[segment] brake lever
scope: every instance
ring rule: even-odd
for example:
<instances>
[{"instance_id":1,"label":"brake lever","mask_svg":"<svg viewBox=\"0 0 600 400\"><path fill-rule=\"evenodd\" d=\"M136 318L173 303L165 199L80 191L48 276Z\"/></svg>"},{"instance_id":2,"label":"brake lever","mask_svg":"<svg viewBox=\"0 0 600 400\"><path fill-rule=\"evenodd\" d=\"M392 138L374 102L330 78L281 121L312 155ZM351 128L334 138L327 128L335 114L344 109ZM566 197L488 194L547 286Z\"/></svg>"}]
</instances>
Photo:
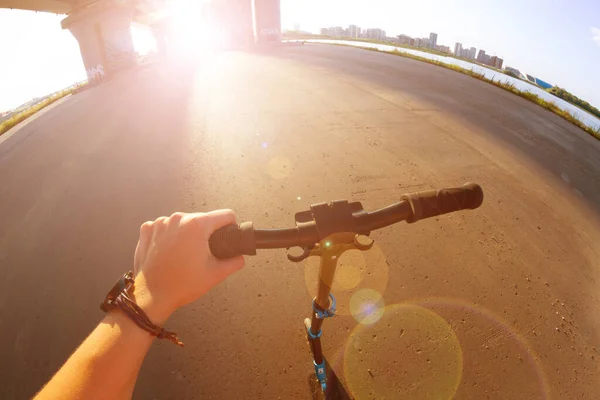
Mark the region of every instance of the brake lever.
<instances>
[{"instance_id":1,"label":"brake lever","mask_svg":"<svg viewBox=\"0 0 600 400\"><path fill-rule=\"evenodd\" d=\"M351 242L347 241L343 244L339 244L343 250L341 251L351 250L353 249L361 251L367 251L371 249L375 241L363 235L350 233L353 235ZM297 256L289 253L287 255L288 260L295 262L300 262L304 260L310 256L321 256L326 249L327 249L331 242L327 241L324 249L319 243L309 247L303 247L303 253ZM369 240L365 243L360 241L359 238L363 236ZM344 235L349 235L345 233Z\"/></svg>"}]
</instances>

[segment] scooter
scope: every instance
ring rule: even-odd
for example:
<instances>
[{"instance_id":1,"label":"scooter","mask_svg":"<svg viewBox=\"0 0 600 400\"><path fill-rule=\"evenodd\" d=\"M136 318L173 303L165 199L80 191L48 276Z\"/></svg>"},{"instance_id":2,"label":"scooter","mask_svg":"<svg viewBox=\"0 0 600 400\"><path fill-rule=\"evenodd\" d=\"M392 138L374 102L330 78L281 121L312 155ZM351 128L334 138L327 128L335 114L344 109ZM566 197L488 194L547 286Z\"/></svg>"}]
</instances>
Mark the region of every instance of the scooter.
<instances>
[{"instance_id":1,"label":"scooter","mask_svg":"<svg viewBox=\"0 0 600 400\"><path fill-rule=\"evenodd\" d=\"M328 371L321 344L323 320L334 316L336 312L336 301L331 291L338 260L348 250L368 251L373 245L373 241L364 239L373 231L403 221L414 223L420 220L461 210L478 208L483 203L483 191L478 184L468 183L460 187L432 190L402 195L399 202L378 210L370 212L364 210L361 203L342 200L312 205L309 210L295 214L296 227L281 229L255 229L252 222L245 222L238 225L228 225L214 232L209 240L210 250L215 257L224 259L242 255L256 255L256 249L271 249L299 247L304 251L299 255L288 254L288 259L293 262L300 262L311 256L320 257L320 265L317 292L311 306L311 316L303 321L313 357L316 380L320 389L319 397L327 399L349 398L343 386L332 371Z\"/></svg>"}]
</instances>

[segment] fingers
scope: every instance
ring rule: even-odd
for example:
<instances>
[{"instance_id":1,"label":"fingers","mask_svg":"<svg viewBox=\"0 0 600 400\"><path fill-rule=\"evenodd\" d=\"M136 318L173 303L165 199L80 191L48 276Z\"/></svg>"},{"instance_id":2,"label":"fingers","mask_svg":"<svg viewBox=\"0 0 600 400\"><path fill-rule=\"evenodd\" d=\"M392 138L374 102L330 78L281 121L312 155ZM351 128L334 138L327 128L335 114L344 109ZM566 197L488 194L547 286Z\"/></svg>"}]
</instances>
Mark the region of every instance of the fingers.
<instances>
[{"instance_id":1,"label":"fingers","mask_svg":"<svg viewBox=\"0 0 600 400\"><path fill-rule=\"evenodd\" d=\"M157 233L161 233L165 231L167 227L167 225L169 218L164 216L158 218L152 223L153 227L153 234L156 235Z\"/></svg>"},{"instance_id":2,"label":"fingers","mask_svg":"<svg viewBox=\"0 0 600 400\"><path fill-rule=\"evenodd\" d=\"M154 226L154 222L152 221L147 221L140 226L140 241L143 239L147 238L151 238Z\"/></svg>"},{"instance_id":3,"label":"fingers","mask_svg":"<svg viewBox=\"0 0 600 400\"><path fill-rule=\"evenodd\" d=\"M207 230L210 235L216 230L224 226L236 223L236 219L235 214L232 210L226 209L222 209L209 212L204 214L206 219L205 225Z\"/></svg>"}]
</instances>

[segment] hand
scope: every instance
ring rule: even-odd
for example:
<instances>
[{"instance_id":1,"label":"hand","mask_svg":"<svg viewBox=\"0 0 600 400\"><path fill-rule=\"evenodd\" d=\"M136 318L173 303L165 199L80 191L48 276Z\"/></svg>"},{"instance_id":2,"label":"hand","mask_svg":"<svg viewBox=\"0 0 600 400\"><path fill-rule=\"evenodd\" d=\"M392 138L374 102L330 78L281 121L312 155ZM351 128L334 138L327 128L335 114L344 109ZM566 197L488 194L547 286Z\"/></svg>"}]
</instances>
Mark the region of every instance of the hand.
<instances>
[{"instance_id":1,"label":"hand","mask_svg":"<svg viewBox=\"0 0 600 400\"><path fill-rule=\"evenodd\" d=\"M178 308L196 300L230 275L244 266L244 258L240 257L222 261L215 258L210 252L208 239L215 230L226 225L235 223L235 214L230 210L219 210L206 213L176 213L168 217L163 217L144 223L140 229L140 236L134 256L134 272L136 276L134 294L135 300L155 324L162 324Z\"/></svg>"}]
</instances>

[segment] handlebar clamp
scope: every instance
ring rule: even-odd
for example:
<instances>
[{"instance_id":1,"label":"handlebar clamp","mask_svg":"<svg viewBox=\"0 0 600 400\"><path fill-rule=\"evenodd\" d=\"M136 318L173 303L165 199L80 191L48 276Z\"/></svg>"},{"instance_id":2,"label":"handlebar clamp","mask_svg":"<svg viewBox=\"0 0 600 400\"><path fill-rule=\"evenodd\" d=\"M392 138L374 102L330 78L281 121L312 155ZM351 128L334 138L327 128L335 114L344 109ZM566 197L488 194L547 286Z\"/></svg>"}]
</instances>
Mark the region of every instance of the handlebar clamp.
<instances>
[{"instance_id":1,"label":"handlebar clamp","mask_svg":"<svg viewBox=\"0 0 600 400\"><path fill-rule=\"evenodd\" d=\"M315 300L313 300L312 305L314 311L318 319L322 319L335 316L336 311L336 301L334 296L330 293L329 296L331 299L331 307L328 309L322 310L316 305Z\"/></svg>"}]
</instances>

